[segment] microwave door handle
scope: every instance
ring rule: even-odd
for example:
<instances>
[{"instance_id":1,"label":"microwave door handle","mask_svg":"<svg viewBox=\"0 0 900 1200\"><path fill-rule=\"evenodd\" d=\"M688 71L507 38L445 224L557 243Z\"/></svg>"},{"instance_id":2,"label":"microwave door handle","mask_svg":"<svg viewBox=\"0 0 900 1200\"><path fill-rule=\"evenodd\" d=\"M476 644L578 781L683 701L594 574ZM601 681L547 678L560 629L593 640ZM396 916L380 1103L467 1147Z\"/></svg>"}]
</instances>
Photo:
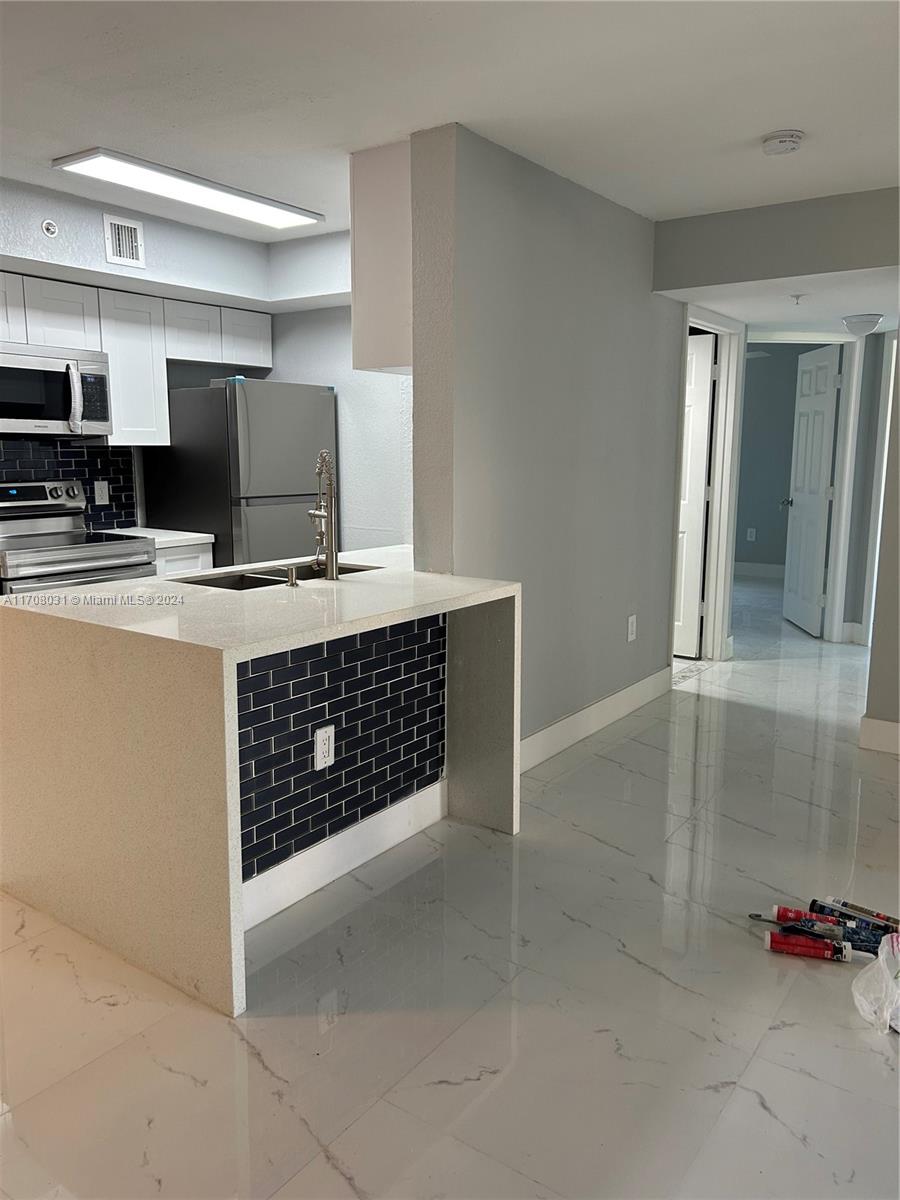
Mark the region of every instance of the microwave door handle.
<instances>
[{"instance_id":1,"label":"microwave door handle","mask_svg":"<svg viewBox=\"0 0 900 1200\"><path fill-rule=\"evenodd\" d=\"M71 408L68 423L70 431L74 434L82 434L83 398L81 375L77 363L66 362L66 371L69 382L71 398Z\"/></svg>"}]
</instances>

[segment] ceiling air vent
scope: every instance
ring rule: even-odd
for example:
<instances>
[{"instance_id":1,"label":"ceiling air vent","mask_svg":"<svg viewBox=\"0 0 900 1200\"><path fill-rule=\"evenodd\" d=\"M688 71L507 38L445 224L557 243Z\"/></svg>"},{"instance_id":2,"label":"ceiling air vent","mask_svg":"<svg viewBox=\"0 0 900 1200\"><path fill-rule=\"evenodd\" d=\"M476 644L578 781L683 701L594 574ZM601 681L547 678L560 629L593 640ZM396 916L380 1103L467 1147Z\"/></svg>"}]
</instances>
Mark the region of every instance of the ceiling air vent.
<instances>
[{"instance_id":1,"label":"ceiling air vent","mask_svg":"<svg viewBox=\"0 0 900 1200\"><path fill-rule=\"evenodd\" d=\"M106 258L109 263L145 267L143 231L143 223L104 213L104 221L106 252Z\"/></svg>"}]
</instances>

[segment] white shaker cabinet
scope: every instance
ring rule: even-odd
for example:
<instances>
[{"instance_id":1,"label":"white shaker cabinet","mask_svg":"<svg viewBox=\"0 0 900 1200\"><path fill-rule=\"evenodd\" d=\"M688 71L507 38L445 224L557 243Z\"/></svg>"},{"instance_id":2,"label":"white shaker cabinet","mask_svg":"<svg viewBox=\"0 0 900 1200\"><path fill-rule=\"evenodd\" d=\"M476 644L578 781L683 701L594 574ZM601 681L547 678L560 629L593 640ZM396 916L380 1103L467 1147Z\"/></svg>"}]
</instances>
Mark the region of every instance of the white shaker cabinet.
<instances>
[{"instance_id":1,"label":"white shaker cabinet","mask_svg":"<svg viewBox=\"0 0 900 1200\"><path fill-rule=\"evenodd\" d=\"M222 362L222 333L221 310L218 306L179 300L166 299L164 303L166 350L167 358L207 362Z\"/></svg>"},{"instance_id":2,"label":"white shaker cabinet","mask_svg":"<svg viewBox=\"0 0 900 1200\"><path fill-rule=\"evenodd\" d=\"M101 347L98 296L98 288L78 284L27 276L24 279L24 291L27 340L30 344L99 351Z\"/></svg>"},{"instance_id":3,"label":"white shaker cabinet","mask_svg":"<svg viewBox=\"0 0 900 1200\"><path fill-rule=\"evenodd\" d=\"M157 546L156 559L157 575L161 577L202 570L211 570L213 566L212 544L205 544L163 547Z\"/></svg>"},{"instance_id":4,"label":"white shaker cabinet","mask_svg":"<svg viewBox=\"0 0 900 1200\"><path fill-rule=\"evenodd\" d=\"M100 312L103 349L109 357L111 407L113 415L113 431L108 443L123 445L168 445L170 441L166 361L166 335L163 300L156 297L109 290L100 290Z\"/></svg>"},{"instance_id":5,"label":"white shaker cabinet","mask_svg":"<svg viewBox=\"0 0 900 1200\"><path fill-rule=\"evenodd\" d=\"M25 343L27 341L23 281L22 276L8 273L0 273L0 341Z\"/></svg>"},{"instance_id":6,"label":"white shaker cabinet","mask_svg":"<svg viewBox=\"0 0 900 1200\"><path fill-rule=\"evenodd\" d=\"M243 366L272 367L271 317L265 313L227 308L222 308L222 362Z\"/></svg>"}]
</instances>

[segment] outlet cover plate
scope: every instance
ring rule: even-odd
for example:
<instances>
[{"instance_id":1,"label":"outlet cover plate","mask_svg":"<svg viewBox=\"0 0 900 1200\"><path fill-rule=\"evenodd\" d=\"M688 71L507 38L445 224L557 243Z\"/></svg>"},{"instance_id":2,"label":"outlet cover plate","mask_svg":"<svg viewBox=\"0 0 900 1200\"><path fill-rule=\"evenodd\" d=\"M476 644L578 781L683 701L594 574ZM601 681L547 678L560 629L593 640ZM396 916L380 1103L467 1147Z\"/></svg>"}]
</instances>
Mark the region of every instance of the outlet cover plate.
<instances>
[{"instance_id":1,"label":"outlet cover plate","mask_svg":"<svg viewBox=\"0 0 900 1200\"><path fill-rule=\"evenodd\" d=\"M335 760L335 728L333 724L316 729L314 737L315 754L314 769L321 770L333 765Z\"/></svg>"}]
</instances>

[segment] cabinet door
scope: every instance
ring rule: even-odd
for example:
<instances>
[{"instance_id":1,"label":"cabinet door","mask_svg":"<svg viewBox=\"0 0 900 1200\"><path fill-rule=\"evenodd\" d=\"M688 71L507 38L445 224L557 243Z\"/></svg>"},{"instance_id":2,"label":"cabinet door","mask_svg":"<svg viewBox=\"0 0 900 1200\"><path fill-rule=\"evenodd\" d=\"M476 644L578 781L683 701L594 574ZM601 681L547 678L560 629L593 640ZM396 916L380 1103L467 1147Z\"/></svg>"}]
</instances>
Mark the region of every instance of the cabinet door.
<instances>
[{"instance_id":1,"label":"cabinet door","mask_svg":"<svg viewBox=\"0 0 900 1200\"><path fill-rule=\"evenodd\" d=\"M211 570L213 565L212 556L212 548L210 544L203 544L194 546L176 547L170 547L157 550L156 560L157 576L166 576L201 570Z\"/></svg>"},{"instance_id":2,"label":"cabinet door","mask_svg":"<svg viewBox=\"0 0 900 1200\"><path fill-rule=\"evenodd\" d=\"M223 361L222 348L221 309L217 306L184 301L165 299L165 313L166 352L168 358L219 363Z\"/></svg>"},{"instance_id":3,"label":"cabinet door","mask_svg":"<svg viewBox=\"0 0 900 1200\"><path fill-rule=\"evenodd\" d=\"M221 312L222 320L222 355L224 363L246 366L272 367L271 318L268 314L228 308L223 308Z\"/></svg>"},{"instance_id":4,"label":"cabinet door","mask_svg":"<svg viewBox=\"0 0 900 1200\"><path fill-rule=\"evenodd\" d=\"M111 406L113 417L113 432L109 439L110 444L129 445L168 445L170 440L166 364L166 345L163 301L155 297L101 289L99 298L103 348L109 356Z\"/></svg>"},{"instance_id":5,"label":"cabinet door","mask_svg":"<svg viewBox=\"0 0 900 1200\"><path fill-rule=\"evenodd\" d=\"M18 342L23 343L27 341L24 301L23 276L0 272L0 341Z\"/></svg>"},{"instance_id":6,"label":"cabinet door","mask_svg":"<svg viewBox=\"0 0 900 1200\"><path fill-rule=\"evenodd\" d=\"M98 300L98 289L84 285L25 276L24 287L27 339L30 344L99 351L101 347Z\"/></svg>"}]
</instances>

